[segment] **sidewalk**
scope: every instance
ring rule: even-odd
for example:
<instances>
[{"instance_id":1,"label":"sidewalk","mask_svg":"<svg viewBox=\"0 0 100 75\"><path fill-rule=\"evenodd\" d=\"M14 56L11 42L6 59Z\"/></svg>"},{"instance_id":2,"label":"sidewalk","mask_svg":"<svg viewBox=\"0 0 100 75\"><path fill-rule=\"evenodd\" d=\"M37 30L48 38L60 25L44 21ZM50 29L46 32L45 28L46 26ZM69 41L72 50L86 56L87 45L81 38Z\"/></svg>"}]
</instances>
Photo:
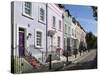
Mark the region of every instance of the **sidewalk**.
<instances>
[{"instance_id":1,"label":"sidewalk","mask_svg":"<svg viewBox=\"0 0 100 75\"><path fill-rule=\"evenodd\" d=\"M45 64L41 69L31 69L30 73L31 72L44 72L53 71L66 70L66 68L68 68L74 64L74 63L78 63L79 62L90 55L92 53L94 53L94 50L92 50L88 52L87 51L83 53L82 51L81 55L80 57L80 53L77 54L77 58L75 58L75 55L73 55L69 57L68 56L69 63L68 61L68 65L64 65L67 64L66 61L66 57L62 57L62 60L59 61L59 60L52 61L52 69L49 69L49 63Z\"/></svg>"},{"instance_id":2,"label":"sidewalk","mask_svg":"<svg viewBox=\"0 0 100 75\"><path fill-rule=\"evenodd\" d=\"M73 55L69 57L68 58L69 61L72 61L72 63L76 63L82 60L82 58L86 57L87 55L92 54L90 53L94 51L92 50L89 52L85 51L87 52L82 52L80 57L80 53L78 53L76 58L75 59L75 55Z\"/></svg>"},{"instance_id":3,"label":"sidewalk","mask_svg":"<svg viewBox=\"0 0 100 75\"><path fill-rule=\"evenodd\" d=\"M69 60L68 65L64 65L67 64L66 59L65 57L61 57L63 58L62 61L57 61L59 60L52 61L52 68L53 69L49 70L49 65L46 66L43 71L58 71L62 70L62 71L67 69L64 68L68 68L73 65L75 64L73 63L77 63L83 60L85 60L83 59L94 53L96 51L92 50L88 52L89 51L87 51L83 53L82 51L81 55L80 57L80 53L77 54L77 58L76 59L74 55L73 55L69 57Z\"/></svg>"},{"instance_id":4,"label":"sidewalk","mask_svg":"<svg viewBox=\"0 0 100 75\"><path fill-rule=\"evenodd\" d=\"M68 59L70 61L72 61L72 63L76 63L77 61L78 60L90 53L91 52L89 52L85 51L87 52L82 52L80 57L80 53L78 53L75 59L75 55L69 56Z\"/></svg>"},{"instance_id":5,"label":"sidewalk","mask_svg":"<svg viewBox=\"0 0 100 75\"><path fill-rule=\"evenodd\" d=\"M90 52L86 51L87 52L82 52L80 57L80 53L78 53L75 59L75 55L69 56L68 59L69 63L71 60L72 63L79 59L80 59L90 53L91 51ZM66 62L66 57L64 56L60 56L60 60L61 61L57 60L52 61L52 63L57 63L62 62Z\"/></svg>"}]
</instances>

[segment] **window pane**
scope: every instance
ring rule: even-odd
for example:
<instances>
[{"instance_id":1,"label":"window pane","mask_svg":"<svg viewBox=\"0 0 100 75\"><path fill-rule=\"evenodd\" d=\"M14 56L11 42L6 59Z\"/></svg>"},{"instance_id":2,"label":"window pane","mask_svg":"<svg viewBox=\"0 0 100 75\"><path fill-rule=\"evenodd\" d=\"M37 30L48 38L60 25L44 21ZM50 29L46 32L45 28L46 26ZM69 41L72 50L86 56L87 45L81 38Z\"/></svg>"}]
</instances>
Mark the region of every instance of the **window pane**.
<instances>
[{"instance_id":1,"label":"window pane","mask_svg":"<svg viewBox=\"0 0 100 75\"><path fill-rule=\"evenodd\" d=\"M54 15L53 17L53 27L55 27L55 19L56 19Z\"/></svg>"},{"instance_id":2,"label":"window pane","mask_svg":"<svg viewBox=\"0 0 100 75\"><path fill-rule=\"evenodd\" d=\"M40 20L44 21L44 9L40 8Z\"/></svg>"},{"instance_id":3,"label":"window pane","mask_svg":"<svg viewBox=\"0 0 100 75\"><path fill-rule=\"evenodd\" d=\"M60 37L58 35L58 47L60 47Z\"/></svg>"},{"instance_id":4,"label":"window pane","mask_svg":"<svg viewBox=\"0 0 100 75\"><path fill-rule=\"evenodd\" d=\"M42 33L38 31L37 32L37 39L36 37L37 41L35 42L37 42L37 46L41 46L42 44Z\"/></svg>"},{"instance_id":5,"label":"window pane","mask_svg":"<svg viewBox=\"0 0 100 75\"><path fill-rule=\"evenodd\" d=\"M26 14L30 14L31 11L29 9L25 8L25 12Z\"/></svg>"},{"instance_id":6,"label":"window pane","mask_svg":"<svg viewBox=\"0 0 100 75\"><path fill-rule=\"evenodd\" d=\"M61 30L61 20L59 20L59 30Z\"/></svg>"},{"instance_id":7,"label":"window pane","mask_svg":"<svg viewBox=\"0 0 100 75\"><path fill-rule=\"evenodd\" d=\"M30 8L31 8L31 3L29 2L25 2L25 7Z\"/></svg>"},{"instance_id":8,"label":"window pane","mask_svg":"<svg viewBox=\"0 0 100 75\"><path fill-rule=\"evenodd\" d=\"M25 2L25 13L29 15L31 15L31 5L32 7L31 2Z\"/></svg>"},{"instance_id":9,"label":"window pane","mask_svg":"<svg viewBox=\"0 0 100 75\"><path fill-rule=\"evenodd\" d=\"M65 23L65 28L64 29L66 34L67 32L67 25Z\"/></svg>"},{"instance_id":10,"label":"window pane","mask_svg":"<svg viewBox=\"0 0 100 75\"><path fill-rule=\"evenodd\" d=\"M70 27L68 27L68 32L70 35Z\"/></svg>"}]
</instances>

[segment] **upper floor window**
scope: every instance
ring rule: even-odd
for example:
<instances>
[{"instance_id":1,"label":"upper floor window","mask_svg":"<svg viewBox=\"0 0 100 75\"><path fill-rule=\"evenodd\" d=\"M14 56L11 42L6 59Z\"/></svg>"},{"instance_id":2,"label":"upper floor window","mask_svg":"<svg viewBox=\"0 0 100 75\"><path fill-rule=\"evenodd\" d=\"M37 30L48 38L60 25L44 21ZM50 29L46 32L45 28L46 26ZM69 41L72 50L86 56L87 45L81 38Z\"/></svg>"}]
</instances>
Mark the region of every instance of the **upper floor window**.
<instances>
[{"instance_id":1,"label":"upper floor window","mask_svg":"<svg viewBox=\"0 0 100 75\"><path fill-rule=\"evenodd\" d=\"M59 20L59 29L61 32L61 20Z\"/></svg>"},{"instance_id":2,"label":"upper floor window","mask_svg":"<svg viewBox=\"0 0 100 75\"><path fill-rule=\"evenodd\" d=\"M40 8L40 20L43 21L44 21L44 19L45 13L43 8Z\"/></svg>"},{"instance_id":3,"label":"upper floor window","mask_svg":"<svg viewBox=\"0 0 100 75\"><path fill-rule=\"evenodd\" d=\"M29 15L30 17L32 13L31 14L32 10L32 6L31 2L25 2L24 6L25 6L24 10L25 8L25 14Z\"/></svg>"},{"instance_id":4,"label":"upper floor window","mask_svg":"<svg viewBox=\"0 0 100 75\"><path fill-rule=\"evenodd\" d=\"M75 31L75 37L78 37L76 36L77 32L78 31Z\"/></svg>"},{"instance_id":5,"label":"upper floor window","mask_svg":"<svg viewBox=\"0 0 100 75\"><path fill-rule=\"evenodd\" d=\"M56 21L56 19L54 15L53 17L53 27L55 27Z\"/></svg>"},{"instance_id":6,"label":"upper floor window","mask_svg":"<svg viewBox=\"0 0 100 75\"><path fill-rule=\"evenodd\" d=\"M72 36L74 36L74 30L72 28Z\"/></svg>"},{"instance_id":7,"label":"upper floor window","mask_svg":"<svg viewBox=\"0 0 100 75\"><path fill-rule=\"evenodd\" d=\"M70 35L70 27L68 27L68 32Z\"/></svg>"},{"instance_id":8,"label":"upper floor window","mask_svg":"<svg viewBox=\"0 0 100 75\"><path fill-rule=\"evenodd\" d=\"M64 29L65 33L67 33L67 26L66 23Z\"/></svg>"}]
</instances>

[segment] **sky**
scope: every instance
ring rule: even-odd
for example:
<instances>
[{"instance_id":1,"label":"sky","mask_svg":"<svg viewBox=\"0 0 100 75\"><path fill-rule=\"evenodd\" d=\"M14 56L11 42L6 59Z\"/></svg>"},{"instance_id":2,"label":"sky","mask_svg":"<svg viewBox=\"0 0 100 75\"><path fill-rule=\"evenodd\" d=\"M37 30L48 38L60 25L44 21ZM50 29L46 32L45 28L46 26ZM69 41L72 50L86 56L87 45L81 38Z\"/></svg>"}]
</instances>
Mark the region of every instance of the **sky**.
<instances>
[{"instance_id":1,"label":"sky","mask_svg":"<svg viewBox=\"0 0 100 75\"><path fill-rule=\"evenodd\" d=\"M93 16L92 15L93 12L92 11L91 7L87 6L79 5L66 5L64 6L66 10L67 8L69 10L71 15L75 17L77 21L79 21L81 25L85 30L85 31L90 32L91 32L97 36L97 22L95 21Z\"/></svg>"}]
</instances>

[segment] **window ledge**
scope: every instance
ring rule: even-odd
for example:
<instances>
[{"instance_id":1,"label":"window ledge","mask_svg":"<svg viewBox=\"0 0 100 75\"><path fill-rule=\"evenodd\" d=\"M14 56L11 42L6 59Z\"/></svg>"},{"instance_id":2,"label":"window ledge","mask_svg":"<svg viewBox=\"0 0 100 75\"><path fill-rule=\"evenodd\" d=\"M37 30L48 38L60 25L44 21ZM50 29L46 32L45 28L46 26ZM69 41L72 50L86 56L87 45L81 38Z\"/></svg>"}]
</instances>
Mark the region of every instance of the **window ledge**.
<instances>
[{"instance_id":1,"label":"window ledge","mask_svg":"<svg viewBox=\"0 0 100 75\"><path fill-rule=\"evenodd\" d=\"M64 34L67 34L65 31Z\"/></svg>"},{"instance_id":2,"label":"window ledge","mask_svg":"<svg viewBox=\"0 0 100 75\"><path fill-rule=\"evenodd\" d=\"M26 17L33 20L33 17L24 13L22 13L22 16Z\"/></svg>"},{"instance_id":3,"label":"window ledge","mask_svg":"<svg viewBox=\"0 0 100 75\"><path fill-rule=\"evenodd\" d=\"M41 46L36 46L35 44L35 48L39 49L43 49L43 47Z\"/></svg>"},{"instance_id":4,"label":"window ledge","mask_svg":"<svg viewBox=\"0 0 100 75\"><path fill-rule=\"evenodd\" d=\"M57 30L61 32L63 31L61 30Z\"/></svg>"},{"instance_id":5,"label":"window ledge","mask_svg":"<svg viewBox=\"0 0 100 75\"><path fill-rule=\"evenodd\" d=\"M45 21L38 20L38 22L39 22L45 25L46 24Z\"/></svg>"},{"instance_id":6,"label":"window ledge","mask_svg":"<svg viewBox=\"0 0 100 75\"><path fill-rule=\"evenodd\" d=\"M51 27L54 29L56 29L56 27Z\"/></svg>"}]
</instances>

